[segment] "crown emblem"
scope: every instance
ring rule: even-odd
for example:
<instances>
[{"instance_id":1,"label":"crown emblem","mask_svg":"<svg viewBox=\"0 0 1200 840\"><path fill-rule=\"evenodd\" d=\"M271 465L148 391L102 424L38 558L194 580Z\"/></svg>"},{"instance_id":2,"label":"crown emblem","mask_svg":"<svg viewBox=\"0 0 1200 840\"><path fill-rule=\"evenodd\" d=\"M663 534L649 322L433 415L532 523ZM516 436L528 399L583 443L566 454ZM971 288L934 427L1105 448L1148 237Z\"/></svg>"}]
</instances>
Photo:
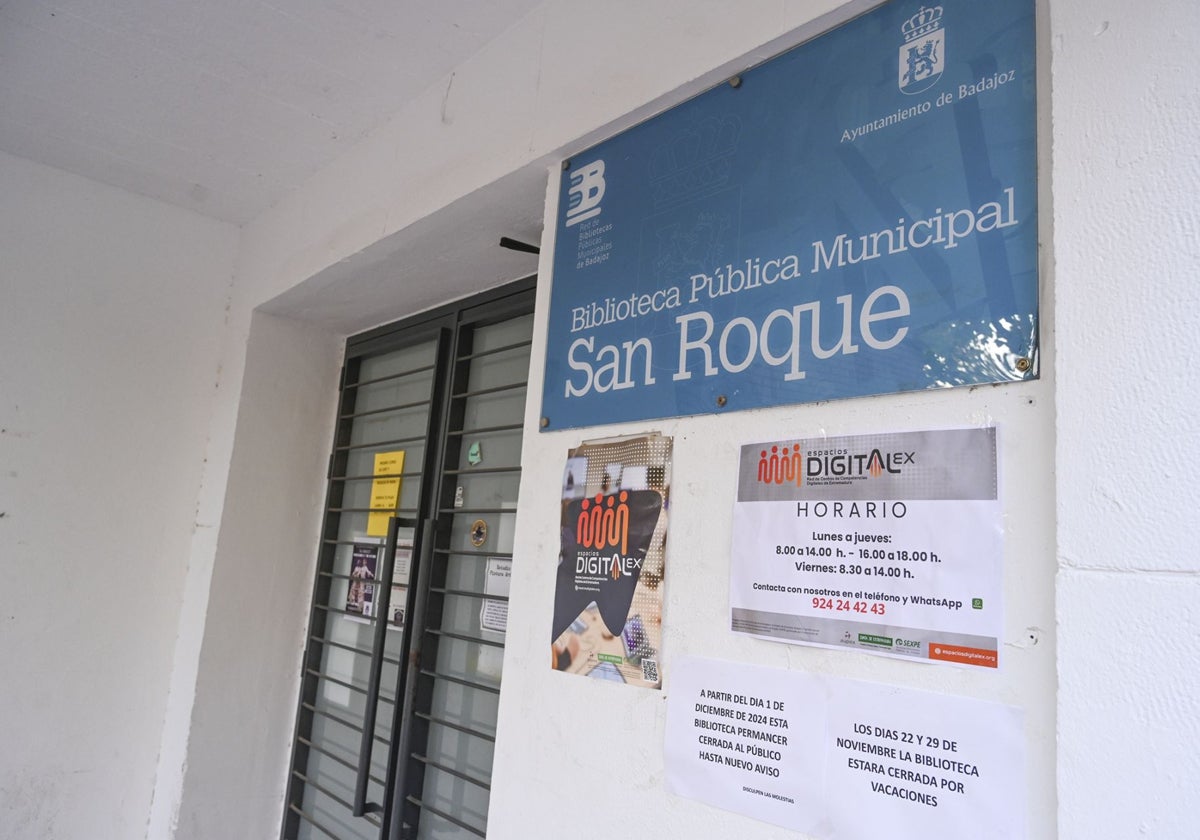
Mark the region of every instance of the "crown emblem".
<instances>
[{"instance_id":1,"label":"crown emblem","mask_svg":"<svg viewBox=\"0 0 1200 840\"><path fill-rule=\"evenodd\" d=\"M942 6L926 7L922 6L917 13L903 23L901 27L902 33L906 42L914 40L930 33L940 28L943 11Z\"/></svg>"}]
</instances>

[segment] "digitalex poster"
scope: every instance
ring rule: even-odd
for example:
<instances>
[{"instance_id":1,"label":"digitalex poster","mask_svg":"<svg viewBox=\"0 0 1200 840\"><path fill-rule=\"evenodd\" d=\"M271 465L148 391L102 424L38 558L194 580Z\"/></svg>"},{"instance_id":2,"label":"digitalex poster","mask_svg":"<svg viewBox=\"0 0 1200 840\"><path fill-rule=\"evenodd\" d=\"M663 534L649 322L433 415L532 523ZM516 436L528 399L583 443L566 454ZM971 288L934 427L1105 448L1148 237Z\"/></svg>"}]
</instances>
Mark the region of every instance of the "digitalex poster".
<instances>
[{"instance_id":1,"label":"digitalex poster","mask_svg":"<svg viewBox=\"0 0 1200 840\"><path fill-rule=\"evenodd\" d=\"M545 430L897 392L1027 380L1038 376L1038 309L1034 0L891 1L565 161L559 193L543 406Z\"/></svg>"},{"instance_id":2,"label":"digitalex poster","mask_svg":"<svg viewBox=\"0 0 1200 840\"><path fill-rule=\"evenodd\" d=\"M972 428L778 440L742 446L732 532L730 592L732 630L775 640L853 650L920 661L989 668L999 667L999 641L1003 628L1003 514L998 492L996 428Z\"/></svg>"},{"instance_id":3,"label":"digitalex poster","mask_svg":"<svg viewBox=\"0 0 1200 840\"><path fill-rule=\"evenodd\" d=\"M672 438L655 433L588 442L570 451L564 470L561 500L561 544L557 570L551 641L551 667L560 671L649 688L661 688L660 656L666 536L670 498Z\"/></svg>"}]
</instances>

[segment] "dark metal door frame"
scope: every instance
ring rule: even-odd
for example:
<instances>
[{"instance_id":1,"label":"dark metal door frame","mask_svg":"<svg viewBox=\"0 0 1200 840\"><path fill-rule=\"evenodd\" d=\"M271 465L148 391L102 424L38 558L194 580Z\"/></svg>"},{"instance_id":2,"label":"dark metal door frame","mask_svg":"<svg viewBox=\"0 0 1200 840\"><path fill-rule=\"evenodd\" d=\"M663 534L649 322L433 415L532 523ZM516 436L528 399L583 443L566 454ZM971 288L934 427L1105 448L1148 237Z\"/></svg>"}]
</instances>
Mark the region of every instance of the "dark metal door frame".
<instances>
[{"instance_id":1,"label":"dark metal door frame","mask_svg":"<svg viewBox=\"0 0 1200 840\"><path fill-rule=\"evenodd\" d=\"M534 276L348 339L341 378L337 428L327 476L327 495L306 640L281 838L295 838L303 820L330 837L338 836L302 810L306 784L378 826L380 840L406 840L415 836L423 805L420 801L426 761L422 756L429 733L434 680L443 678L421 662L436 662L441 611L447 594L440 558L449 552L449 521L464 510L454 508L455 473L465 433L462 427L464 399L471 395L468 380L474 329L533 312ZM346 802L306 777L310 751L321 748L310 740L320 684L327 677L321 670L324 647L332 644L326 633L334 575L333 566L338 540L346 483L353 479L346 472L357 389L368 383L357 381L362 359L432 340L438 341L423 461L420 475L419 508L392 512L418 531L411 562L402 656L398 662L389 740L363 727L362 745L387 743L387 779L369 775L370 754L361 754L360 783L353 802ZM367 779L382 784L384 803L366 802ZM386 552L394 551L397 521L392 519ZM369 446L406 445L411 440L376 442ZM382 637L385 618L377 612L377 637ZM456 773L471 783L487 785L487 781ZM378 588L390 592L390 580ZM471 833L480 834L475 827L463 824ZM348 763L324 753L340 764Z\"/></svg>"}]
</instances>

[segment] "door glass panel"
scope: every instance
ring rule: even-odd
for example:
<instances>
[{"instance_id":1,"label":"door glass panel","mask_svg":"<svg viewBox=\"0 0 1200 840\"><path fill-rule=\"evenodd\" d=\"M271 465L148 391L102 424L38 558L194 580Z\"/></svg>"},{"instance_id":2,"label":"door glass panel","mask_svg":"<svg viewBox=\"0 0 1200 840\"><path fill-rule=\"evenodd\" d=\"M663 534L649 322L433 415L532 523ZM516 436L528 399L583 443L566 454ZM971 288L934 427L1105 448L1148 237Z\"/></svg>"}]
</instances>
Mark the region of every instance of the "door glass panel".
<instances>
[{"instance_id":1,"label":"door glass panel","mask_svg":"<svg viewBox=\"0 0 1200 840\"><path fill-rule=\"evenodd\" d=\"M458 347L450 432L457 445L448 447L443 483L453 488L453 507L440 511L442 521L450 525L435 557L437 593L431 593L439 618L432 646L436 652L431 682L431 718L423 746L425 758L418 837L430 840L483 837L485 833L501 677L504 633L484 626L482 613L489 589L488 564L512 563L513 532L520 476L521 428L525 410L532 314L474 329Z\"/></svg>"},{"instance_id":2,"label":"door glass panel","mask_svg":"<svg viewBox=\"0 0 1200 840\"><path fill-rule=\"evenodd\" d=\"M416 517L421 495L421 479L435 389L436 340L431 340L409 347L348 362L331 469L327 527L323 541L292 774L289 819L285 821L284 836L376 840L380 833L380 815L352 816L369 684L370 661L378 610L382 604L383 538L368 532L376 454L405 451L398 505L400 516ZM384 802L398 666L402 659L399 614L404 607L410 550L397 550L387 621L392 622L385 637L378 706L367 790L367 802ZM415 531L411 528L400 530L399 544L411 546Z\"/></svg>"},{"instance_id":3,"label":"door glass panel","mask_svg":"<svg viewBox=\"0 0 1200 840\"><path fill-rule=\"evenodd\" d=\"M317 787L315 782L310 781L305 788L304 797L305 801L303 812L312 819L302 821L297 836L298 840L327 840L331 837L347 840L371 840L379 834L378 824L370 820L350 818L349 807L338 798L325 794Z\"/></svg>"}]
</instances>

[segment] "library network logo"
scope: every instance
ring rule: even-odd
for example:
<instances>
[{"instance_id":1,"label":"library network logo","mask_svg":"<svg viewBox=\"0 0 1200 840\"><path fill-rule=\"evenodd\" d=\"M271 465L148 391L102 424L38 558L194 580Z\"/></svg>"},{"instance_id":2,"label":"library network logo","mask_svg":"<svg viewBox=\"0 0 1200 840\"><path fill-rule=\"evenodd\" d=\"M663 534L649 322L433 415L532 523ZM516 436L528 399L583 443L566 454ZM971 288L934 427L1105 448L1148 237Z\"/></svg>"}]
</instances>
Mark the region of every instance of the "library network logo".
<instances>
[{"instance_id":1,"label":"library network logo","mask_svg":"<svg viewBox=\"0 0 1200 840\"><path fill-rule=\"evenodd\" d=\"M945 66L945 30L942 25L943 8L939 6L928 7L922 6L917 13L903 23L901 29L905 41L899 50L899 88L902 93L912 95L926 91L940 80Z\"/></svg>"},{"instance_id":2,"label":"library network logo","mask_svg":"<svg viewBox=\"0 0 1200 840\"><path fill-rule=\"evenodd\" d=\"M566 226L570 227L588 219L598 216L601 212L601 202L605 192L606 184L604 176L605 164L604 159L599 159L580 167L570 175L570 183L568 191L568 205L566 213Z\"/></svg>"}]
</instances>

